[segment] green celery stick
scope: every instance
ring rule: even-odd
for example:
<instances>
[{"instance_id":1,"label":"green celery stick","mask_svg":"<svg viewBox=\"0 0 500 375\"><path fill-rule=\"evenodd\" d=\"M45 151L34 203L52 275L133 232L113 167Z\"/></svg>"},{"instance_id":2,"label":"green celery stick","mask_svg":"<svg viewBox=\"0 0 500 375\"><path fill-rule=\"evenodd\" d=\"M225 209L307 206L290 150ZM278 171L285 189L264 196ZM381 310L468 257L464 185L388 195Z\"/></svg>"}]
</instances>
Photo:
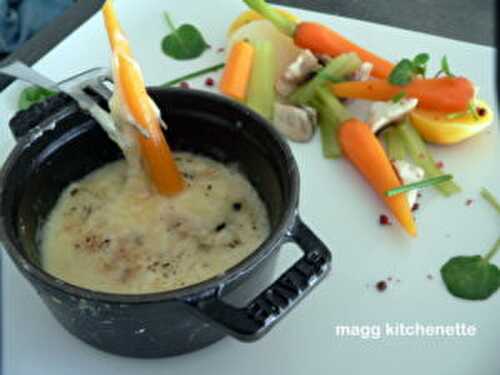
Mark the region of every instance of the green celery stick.
<instances>
[{"instance_id":1,"label":"green celery stick","mask_svg":"<svg viewBox=\"0 0 500 375\"><path fill-rule=\"evenodd\" d=\"M264 0L243 0L249 7L267 19L271 22L280 30L288 36L293 37L296 31L297 23L290 20L286 17L277 11Z\"/></svg>"},{"instance_id":2,"label":"green celery stick","mask_svg":"<svg viewBox=\"0 0 500 375\"><path fill-rule=\"evenodd\" d=\"M345 79L345 77L355 72L361 66L362 62L356 53L345 53L333 59L321 70L317 73L315 77L300 87L290 95L289 100L296 105L307 105L313 98L317 89L330 81L341 81Z\"/></svg>"},{"instance_id":3,"label":"green celery stick","mask_svg":"<svg viewBox=\"0 0 500 375\"><path fill-rule=\"evenodd\" d=\"M406 160L406 152L405 145L403 141L399 135L397 130L393 128L390 128L384 132L385 144L386 142L388 157L392 160Z\"/></svg>"},{"instance_id":4,"label":"green celery stick","mask_svg":"<svg viewBox=\"0 0 500 375\"><path fill-rule=\"evenodd\" d=\"M316 93L314 98L311 102L312 106L318 111L320 132L321 137L323 154L326 159L334 159L339 158L342 154L338 139L338 130L341 124L351 118L352 116L333 94L331 94L329 90L323 87L316 88Z\"/></svg>"},{"instance_id":5,"label":"green celery stick","mask_svg":"<svg viewBox=\"0 0 500 375\"><path fill-rule=\"evenodd\" d=\"M271 42L267 41L259 41L254 43L255 50L255 54L251 77L250 79L246 104L251 108L267 119L272 121L273 117L275 98L275 91L274 84L276 79L277 67L276 53Z\"/></svg>"},{"instance_id":6,"label":"green celery stick","mask_svg":"<svg viewBox=\"0 0 500 375\"><path fill-rule=\"evenodd\" d=\"M414 161L417 165L424 169L427 177L436 177L446 175L443 171L437 167L435 162L426 145L418 133L409 122L405 120L395 128L398 130L399 135L403 140L407 150ZM443 195L450 196L461 191L460 187L453 181L448 181L435 186Z\"/></svg>"}]
</instances>

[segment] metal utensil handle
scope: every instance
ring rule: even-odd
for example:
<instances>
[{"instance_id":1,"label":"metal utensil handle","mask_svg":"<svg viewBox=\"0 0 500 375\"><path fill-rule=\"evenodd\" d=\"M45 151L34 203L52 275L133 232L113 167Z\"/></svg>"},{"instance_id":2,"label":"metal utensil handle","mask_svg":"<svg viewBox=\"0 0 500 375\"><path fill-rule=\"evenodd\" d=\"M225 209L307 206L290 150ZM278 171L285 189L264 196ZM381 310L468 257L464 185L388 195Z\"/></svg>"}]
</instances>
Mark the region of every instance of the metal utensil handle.
<instances>
[{"instance_id":1,"label":"metal utensil handle","mask_svg":"<svg viewBox=\"0 0 500 375\"><path fill-rule=\"evenodd\" d=\"M196 304L195 308L204 316L231 335L242 341L254 341L266 333L296 305L306 295L324 278L330 269L331 253L325 245L298 217L294 228L291 233L289 240L295 242L305 254L270 286L245 307L237 308L223 301L216 296L211 297Z\"/></svg>"}]
</instances>

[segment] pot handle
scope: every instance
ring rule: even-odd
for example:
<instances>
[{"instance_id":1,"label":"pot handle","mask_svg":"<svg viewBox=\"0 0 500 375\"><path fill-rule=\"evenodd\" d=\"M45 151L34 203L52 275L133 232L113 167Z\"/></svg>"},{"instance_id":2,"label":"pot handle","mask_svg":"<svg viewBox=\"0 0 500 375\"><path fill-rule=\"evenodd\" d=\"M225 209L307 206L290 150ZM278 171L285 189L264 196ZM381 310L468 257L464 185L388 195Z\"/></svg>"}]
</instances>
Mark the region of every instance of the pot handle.
<instances>
[{"instance_id":1,"label":"pot handle","mask_svg":"<svg viewBox=\"0 0 500 375\"><path fill-rule=\"evenodd\" d=\"M245 307L238 308L224 302L215 295L196 303L195 307L204 317L208 317L211 321L220 327L230 335L240 340L249 342L257 340L266 333L281 319L326 276L330 268L331 254L325 244L297 217L294 227L287 239L297 244L304 253L302 257L273 283Z\"/></svg>"}]
</instances>

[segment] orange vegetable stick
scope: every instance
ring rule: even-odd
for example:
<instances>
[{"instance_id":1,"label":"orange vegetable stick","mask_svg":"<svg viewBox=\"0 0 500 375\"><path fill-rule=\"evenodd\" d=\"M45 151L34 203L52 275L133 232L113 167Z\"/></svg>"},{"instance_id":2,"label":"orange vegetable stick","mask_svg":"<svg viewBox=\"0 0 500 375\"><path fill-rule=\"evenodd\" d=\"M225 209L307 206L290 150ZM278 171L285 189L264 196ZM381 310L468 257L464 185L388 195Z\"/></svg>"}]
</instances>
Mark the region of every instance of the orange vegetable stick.
<instances>
[{"instance_id":1,"label":"orange vegetable stick","mask_svg":"<svg viewBox=\"0 0 500 375\"><path fill-rule=\"evenodd\" d=\"M240 41L233 46L220 83L220 89L222 93L239 101L244 101L246 98L248 85L250 80L254 58L255 48L249 43L244 41Z\"/></svg>"},{"instance_id":2,"label":"orange vegetable stick","mask_svg":"<svg viewBox=\"0 0 500 375\"><path fill-rule=\"evenodd\" d=\"M149 132L150 138L138 134L141 153L149 176L160 194L167 195L173 195L183 190L184 182L160 127L160 119L146 90L143 78L139 67L132 57L128 41L123 34L114 9L111 0L107 0L103 8L105 22L114 57L113 61L116 77L116 86L128 110L137 123Z\"/></svg>"},{"instance_id":3,"label":"orange vegetable stick","mask_svg":"<svg viewBox=\"0 0 500 375\"><path fill-rule=\"evenodd\" d=\"M368 51L352 42L338 33L327 27L320 24L309 22L303 22L297 25L294 35L294 41L296 45L304 49L308 49L317 54L325 54L333 57L344 53L353 52L357 54L361 60L374 64L372 75L378 78L388 78L394 67L392 63Z\"/></svg>"},{"instance_id":4,"label":"orange vegetable stick","mask_svg":"<svg viewBox=\"0 0 500 375\"><path fill-rule=\"evenodd\" d=\"M393 214L407 232L412 236L416 236L417 229L407 198L406 194L401 194L391 197L386 197L384 193L388 190L401 186L401 183L395 171L382 146L368 125L357 119L351 119L343 123L339 131L339 137L341 146L345 155L354 165L388 206Z\"/></svg>"},{"instance_id":5,"label":"orange vegetable stick","mask_svg":"<svg viewBox=\"0 0 500 375\"><path fill-rule=\"evenodd\" d=\"M461 77L456 78L448 77L431 79L415 79L409 84L405 86L399 86L393 85L386 80L353 81L339 83L330 85L331 90L336 96L344 98L374 100L375 101L388 101L396 95L403 92L409 97L417 98L419 101L419 107L424 109L450 113L467 111L470 103L474 96L474 88L472 84L468 79Z\"/></svg>"},{"instance_id":6,"label":"orange vegetable stick","mask_svg":"<svg viewBox=\"0 0 500 375\"><path fill-rule=\"evenodd\" d=\"M278 12L275 8L271 7L265 0L243 0L250 8L257 12L270 21L285 34L293 38L296 45L301 48L308 49L318 54L325 54L334 57L344 53L355 52L364 61L370 62L374 64L373 75L378 78L387 78L390 74L394 66L392 63L368 51L352 42L338 33L323 25L311 22L305 22L299 23L286 17Z\"/></svg>"}]
</instances>

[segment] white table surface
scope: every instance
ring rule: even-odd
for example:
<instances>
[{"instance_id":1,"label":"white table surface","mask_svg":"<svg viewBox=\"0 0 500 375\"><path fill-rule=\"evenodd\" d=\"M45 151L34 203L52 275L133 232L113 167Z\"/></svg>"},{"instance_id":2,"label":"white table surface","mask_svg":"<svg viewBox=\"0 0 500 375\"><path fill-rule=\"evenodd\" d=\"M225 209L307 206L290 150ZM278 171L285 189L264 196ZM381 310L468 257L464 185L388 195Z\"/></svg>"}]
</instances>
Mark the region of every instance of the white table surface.
<instances>
[{"instance_id":1,"label":"white table surface","mask_svg":"<svg viewBox=\"0 0 500 375\"><path fill-rule=\"evenodd\" d=\"M302 175L301 212L306 221L333 250L333 273L267 336L254 344L244 344L229 338L193 354L158 360L140 360L117 357L96 350L70 336L52 317L34 291L3 253L3 315L4 373L10 375L41 374L59 375L76 374L273 374L304 374L312 372L336 374L433 375L498 375L500 371L499 338L500 294L487 301L476 303L457 300L446 292L439 277L438 269L451 255L484 253L498 236L500 224L497 216L479 197L479 187L486 186L500 195L500 137L496 123L490 130L459 146L435 149L435 154L457 178L464 191L453 198L445 199L431 191L425 191L422 207L417 213L420 236L414 240L407 238L397 226L381 227L377 224L378 215L387 211L356 173L345 161L333 162L322 159L318 137L308 145L291 145ZM119 0L116 5L149 84L157 84L191 71L220 62L223 56L215 50L225 45L225 31L230 22L244 7L239 0L196 1L150 0L141 1ZM431 53L436 62L446 53L454 70L466 74L481 87L481 96L494 104L494 49L354 20L297 10L302 19L311 19L328 24L358 42L395 61L425 51ZM99 13L73 33L35 66L55 81L89 68L109 65L109 48ZM478 331L474 337L383 337L378 340L364 340L358 337L337 337L336 325L379 325L398 323L444 325L459 323L474 325ZM197 60L186 62L169 61L159 50L160 41L167 31L161 13L168 9L178 24L191 22L201 27L213 49ZM6 124L14 113L21 84L16 83L0 94L0 161L4 160L14 143ZM373 286L376 282L390 276L394 278L386 292L378 293ZM296 253L285 247L280 258L283 266L291 262ZM470 207L464 203L470 198L475 200ZM193 85L203 88L202 78Z\"/></svg>"}]
</instances>

